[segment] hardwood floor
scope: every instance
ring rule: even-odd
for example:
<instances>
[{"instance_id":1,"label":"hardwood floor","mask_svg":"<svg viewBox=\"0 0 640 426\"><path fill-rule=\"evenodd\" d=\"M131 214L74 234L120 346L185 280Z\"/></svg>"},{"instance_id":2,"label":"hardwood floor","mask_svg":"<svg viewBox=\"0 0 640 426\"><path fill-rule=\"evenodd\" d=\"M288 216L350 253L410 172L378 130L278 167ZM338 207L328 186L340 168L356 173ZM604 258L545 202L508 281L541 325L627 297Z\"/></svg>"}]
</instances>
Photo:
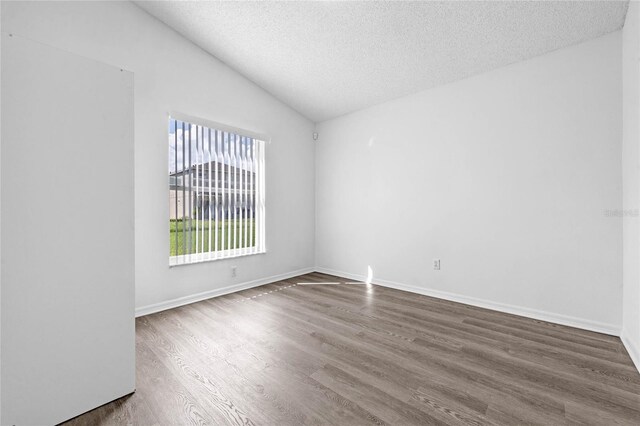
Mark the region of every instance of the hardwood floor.
<instances>
[{"instance_id":1,"label":"hardwood floor","mask_svg":"<svg viewBox=\"0 0 640 426\"><path fill-rule=\"evenodd\" d=\"M137 392L71 420L68 425L124 424L147 425L249 425L472 424L550 424L640 424L640 376L618 338L376 286L358 285L307 285L299 283L346 282L340 278L315 273L158 313L137 319Z\"/></svg>"}]
</instances>

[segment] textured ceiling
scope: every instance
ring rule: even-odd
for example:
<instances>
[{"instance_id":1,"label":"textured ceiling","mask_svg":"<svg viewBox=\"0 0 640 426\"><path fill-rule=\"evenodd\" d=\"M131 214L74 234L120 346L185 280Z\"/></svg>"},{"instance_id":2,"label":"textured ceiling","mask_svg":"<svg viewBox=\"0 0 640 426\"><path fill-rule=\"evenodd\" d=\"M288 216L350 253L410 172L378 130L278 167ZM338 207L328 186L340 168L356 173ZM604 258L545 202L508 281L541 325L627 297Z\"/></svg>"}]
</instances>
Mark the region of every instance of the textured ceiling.
<instances>
[{"instance_id":1,"label":"textured ceiling","mask_svg":"<svg viewBox=\"0 0 640 426\"><path fill-rule=\"evenodd\" d=\"M408 94L480 73L618 30L623 26L628 2L389 2L203 2L177 1L149 2L136 2L139 6L312 120L318 122Z\"/></svg>"}]
</instances>

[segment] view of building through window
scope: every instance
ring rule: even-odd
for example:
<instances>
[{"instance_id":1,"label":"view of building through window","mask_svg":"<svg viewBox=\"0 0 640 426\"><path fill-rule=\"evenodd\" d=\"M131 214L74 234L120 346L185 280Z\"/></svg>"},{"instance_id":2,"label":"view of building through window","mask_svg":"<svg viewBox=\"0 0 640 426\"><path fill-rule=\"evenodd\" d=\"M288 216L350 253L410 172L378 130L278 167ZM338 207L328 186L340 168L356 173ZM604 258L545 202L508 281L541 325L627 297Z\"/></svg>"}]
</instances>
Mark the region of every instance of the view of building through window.
<instances>
[{"instance_id":1,"label":"view of building through window","mask_svg":"<svg viewBox=\"0 0 640 426\"><path fill-rule=\"evenodd\" d=\"M254 138L205 126L170 118L168 131L169 157L168 167L169 185L169 207L170 265L190 263L264 252L264 142Z\"/></svg>"}]
</instances>

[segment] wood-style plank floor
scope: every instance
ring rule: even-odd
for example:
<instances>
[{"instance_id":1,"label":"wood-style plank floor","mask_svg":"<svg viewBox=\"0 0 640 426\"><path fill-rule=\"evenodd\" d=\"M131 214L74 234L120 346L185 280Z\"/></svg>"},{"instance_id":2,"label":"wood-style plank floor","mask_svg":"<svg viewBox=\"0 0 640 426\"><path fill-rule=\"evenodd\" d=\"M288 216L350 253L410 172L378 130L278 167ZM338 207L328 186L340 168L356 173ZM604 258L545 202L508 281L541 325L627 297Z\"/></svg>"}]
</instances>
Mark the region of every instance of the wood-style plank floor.
<instances>
[{"instance_id":1,"label":"wood-style plank floor","mask_svg":"<svg viewBox=\"0 0 640 426\"><path fill-rule=\"evenodd\" d=\"M493 425L537 424L550 425L575 424L640 425L640 376L618 338L376 286L358 285L305 285L299 283L346 282L341 278L315 273L185 306L137 319L137 392L71 420L69 425L125 424L144 425L351 425L372 424L407 425L450 424Z\"/></svg>"}]
</instances>

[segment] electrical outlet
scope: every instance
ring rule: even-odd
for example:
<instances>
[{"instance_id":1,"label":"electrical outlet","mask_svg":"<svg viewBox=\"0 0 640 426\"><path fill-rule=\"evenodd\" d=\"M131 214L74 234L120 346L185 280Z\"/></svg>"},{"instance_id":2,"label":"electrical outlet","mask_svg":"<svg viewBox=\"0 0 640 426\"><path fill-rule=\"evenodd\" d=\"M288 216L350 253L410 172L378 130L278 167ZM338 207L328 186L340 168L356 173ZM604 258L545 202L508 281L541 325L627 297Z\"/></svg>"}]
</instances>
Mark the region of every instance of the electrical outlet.
<instances>
[{"instance_id":1,"label":"electrical outlet","mask_svg":"<svg viewBox=\"0 0 640 426\"><path fill-rule=\"evenodd\" d=\"M237 268L236 266L232 266L231 269L231 275L232 277L236 277L237 275Z\"/></svg>"},{"instance_id":2,"label":"electrical outlet","mask_svg":"<svg viewBox=\"0 0 640 426\"><path fill-rule=\"evenodd\" d=\"M433 269L436 270L440 270L441 268L440 263L440 259L433 259Z\"/></svg>"}]
</instances>

